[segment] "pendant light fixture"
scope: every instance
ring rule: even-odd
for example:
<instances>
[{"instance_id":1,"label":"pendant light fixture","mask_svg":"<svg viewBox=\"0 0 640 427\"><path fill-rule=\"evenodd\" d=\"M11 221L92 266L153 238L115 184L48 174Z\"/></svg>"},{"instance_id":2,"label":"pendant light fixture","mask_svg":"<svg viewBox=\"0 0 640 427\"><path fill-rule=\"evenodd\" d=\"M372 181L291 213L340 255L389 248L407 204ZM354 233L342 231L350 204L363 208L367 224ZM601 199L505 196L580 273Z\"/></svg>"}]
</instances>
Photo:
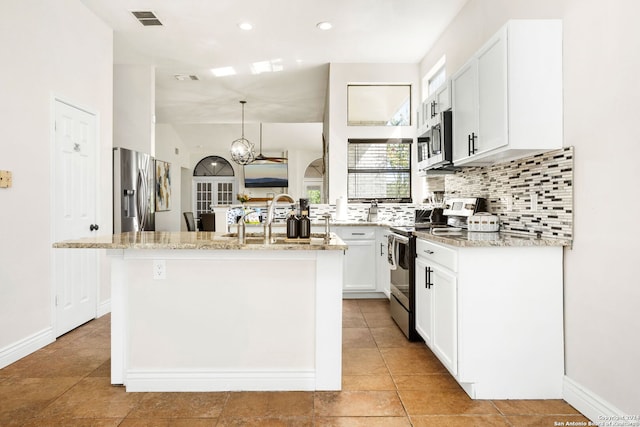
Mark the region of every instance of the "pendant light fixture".
<instances>
[{"instance_id":1,"label":"pendant light fixture","mask_svg":"<svg viewBox=\"0 0 640 427\"><path fill-rule=\"evenodd\" d=\"M231 145L230 152L232 160L236 163L241 165L245 165L252 162L255 158L254 144L252 143L244 137L244 106L247 102L243 100L239 101L242 106L242 133L241 138L234 140Z\"/></svg>"}]
</instances>

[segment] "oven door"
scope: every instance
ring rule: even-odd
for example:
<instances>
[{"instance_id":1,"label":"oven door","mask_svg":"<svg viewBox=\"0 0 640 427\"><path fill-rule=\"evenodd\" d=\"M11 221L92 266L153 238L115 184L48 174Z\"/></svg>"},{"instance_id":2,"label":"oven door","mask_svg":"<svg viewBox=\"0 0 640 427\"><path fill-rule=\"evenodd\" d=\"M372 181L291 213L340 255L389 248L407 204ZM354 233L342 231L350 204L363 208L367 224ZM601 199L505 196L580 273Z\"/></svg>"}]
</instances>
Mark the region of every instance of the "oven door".
<instances>
[{"instance_id":1,"label":"oven door","mask_svg":"<svg viewBox=\"0 0 640 427\"><path fill-rule=\"evenodd\" d=\"M409 239L410 238L392 233L393 239L391 246L390 261L392 266L390 274L391 289L391 293L402 305L408 312L410 308L410 269L409 264L411 261Z\"/></svg>"}]
</instances>

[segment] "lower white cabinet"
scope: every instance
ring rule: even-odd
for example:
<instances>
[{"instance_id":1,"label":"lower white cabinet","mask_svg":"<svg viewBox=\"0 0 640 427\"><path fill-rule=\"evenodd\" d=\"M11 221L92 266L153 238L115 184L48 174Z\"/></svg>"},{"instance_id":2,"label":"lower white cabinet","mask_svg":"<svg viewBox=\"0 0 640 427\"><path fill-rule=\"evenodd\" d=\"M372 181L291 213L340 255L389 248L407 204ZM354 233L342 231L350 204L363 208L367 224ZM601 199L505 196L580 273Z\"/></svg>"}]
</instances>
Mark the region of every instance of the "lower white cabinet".
<instances>
[{"instance_id":1,"label":"lower white cabinet","mask_svg":"<svg viewBox=\"0 0 640 427\"><path fill-rule=\"evenodd\" d=\"M377 231L376 246L376 272L377 292L383 292L388 299L390 295L390 268L388 260L388 237L390 233L388 228L384 227L380 227Z\"/></svg>"},{"instance_id":2,"label":"lower white cabinet","mask_svg":"<svg viewBox=\"0 0 640 427\"><path fill-rule=\"evenodd\" d=\"M416 246L417 256L415 266L416 329L433 352L469 395L475 399L556 399L562 397L562 385L564 373L562 247L557 246L477 247L457 247L418 239Z\"/></svg>"},{"instance_id":3,"label":"lower white cabinet","mask_svg":"<svg viewBox=\"0 0 640 427\"><path fill-rule=\"evenodd\" d=\"M344 272L343 291L346 296L358 297L358 294L365 293L376 292L377 288L376 275L376 227L346 226L335 227L335 232L348 246L344 259Z\"/></svg>"},{"instance_id":4,"label":"lower white cabinet","mask_svg":"<svg viewBox=\"0 0 640 427\"><path fill-rule=\"evenodd\" d=\"M415 283L416 303L421 309L416 311L416 329L426 343L438 357L446 368L454 375L457 373L457 299L456 276L449 271L419 256L416 260Z\"/></svg>"}]
</instances>

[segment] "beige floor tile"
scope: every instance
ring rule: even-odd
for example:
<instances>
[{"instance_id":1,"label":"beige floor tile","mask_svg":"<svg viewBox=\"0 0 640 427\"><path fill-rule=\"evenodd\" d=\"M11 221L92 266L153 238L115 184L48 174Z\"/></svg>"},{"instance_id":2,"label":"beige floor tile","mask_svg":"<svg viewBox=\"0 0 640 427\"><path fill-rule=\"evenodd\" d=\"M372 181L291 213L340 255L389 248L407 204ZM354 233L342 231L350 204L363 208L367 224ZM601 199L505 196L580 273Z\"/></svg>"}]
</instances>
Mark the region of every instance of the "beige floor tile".
<instances>
[{"instance_id":1,"label":"beige floor tile","mask_svg":"<svg viewBox=\"0 0 640 427\"><path fill-rule=\"evenodd\" d=\"M313 415L314 397L314 392L235 392L230 394L222 414L222 419L261 417L269 418L276 417L309 417Z\"/></svg>"},{"instance_id":2,"label":"beige floor tile","mask_svg":"<svg viewBox=\"0 0 640 427\"><path fill-rule=\"evenodd\" d=\"M53 351L37 352L14 363L3 369L3 375L12 377L33 378L72 377L83 377L88 375L110 358L110 349L91 347L85 347L60 349Z\"/></svg>"},{"instance_id":3,"label":"beige floor tile","mask_svg":"<svg viewBox=\"0 0 640 427\"><path fill-rule=\"evenodd\" d=\"M0 424L4 427L20 426L21 427L111 427L122 426L122 418L93 418L79 419L61 420L57 418L53 418L51 419L35 419L19 424Z\"/></svg>"},{"instance_id":4,"label":"beige floor tile","mask_svg":"<svg viewBox=\"0 0 640 427\"><path fill-rule=\"evenodd\" d=\"M110 359L106 361L92 372L89 375L89 377L103 377L110 378L111 372L111 361Z\"/></svg>"},{"instance_id":5,"label":"beige floor tile","mask_svg":"<svg viewBox=\"0 0 640 427\"><path fill-rule=\"evenodd\" d=\"M409 415L475 415L500 414L492 402L487 400L472 400L463 390L441 390L435 391L413 390L399 390L398 393L406 410Z\"/></svg>"},{"instance_id":6,"label":"beige floor tile","mask_svg":"<svg viewBox=\"0 0 640 427\"><path fill-rule=\"evenodd\" d=\"M510 424L515 427L551 427L563 425L565 426L572 425L589 425L589 420L585 417L581 415L516 415L514 416L507 416L505 417Z\"/></svg>"},{"instance_id":7,"label":"beige floor tile","mask_svg":"<svg viewBox=\"0 0 640 427\"><path fill-rule=\"evenodd\" d=\"M389 301L386 299L360 299L356 301L358 301L358 305L360 309L363 313L369 312L384 313L390 313L389 306Z\"/></svg>"},{"instance_id":8,"label":"beige floor tile","mask_svg":"<svg viewBox=\"0 0 640 427\"><path fill-rule=\"evenodd\" d=\"M221 413L230 393L188 393L145 393L138 405L129 414L126 418L139 418L144 419L157 418L161 419L166 418L211 418L218 417Z\"/></svg>"},{"instance_id":9,"label":"beige floor tile","mask_svg":"<svg viewBox=\"0 0 640 427\"><path fill-rule=\"evenodd\" d=\"M407 417L316 417L316 427L410 427L411 423Z\"/></svg>"},{"instance_id":10,"label":"beige floor tile","mask_svg":"<svg viewBox=\"0 0 640 427\"><path fill-rule=\"evenodd\" d=\"M377 348L344 348L342 354L342 375L387 375L389 372L381 355Z\"/></svg>"},{"instance_id":11,"label":"beige floor tile","mask_svg":"<svg viewBox=\"0 0 640 427\"><path fill-rule=\"evenodd\" d=\"M443 426L450 427L509 427L510 425L507 421L504 416L500 415L435 415L431 416L410 416L413 427L441 427Z\"/></svg>"},{"instance_id":12,"label":"beige floor tile","mask_svg":"<svg viewBox=\"0 0 640 427\"><path fill-rule=\"evenodd\" d=\"M38 418L46 419L57 418L63 420L82 418L123 418L138 405L144 394L140 393L127 393L124 387L112 386L107 378L89 377L83 379L38 414Z\"/></svg>"},{"instance_id":13,"label":"beige floor tile","mask_svg":"<svg viewBox=\"0 0 640 427\"><path fill-rule=\"evenodd\" d=\"M369 328L344 328L342 335L342 348L376 348L376 344Z\"/></svg>"},{"instance_id":14,"label":"beige floor tile","mask_svg":"<svg viewBox=\"0 0 640 427\"><path fill-rule=\"evenodd\" d=\"M221 427L280 427L312 427L314 424L313 417L274 417L270 418L262 417L257 417L253 418L221 418L216 426Z\"/></svg>"},{"instance_id":15,"label":"beige floor tile","mask_svg":"<svg viewBox=\"0 0 640 427\"><path fill-rule=\"evenodd\" d=\"M343 391L341 392L319 392L315 393L315 414L322 417L333 416L343 417L356 416L368 416L372 417L383 416L393 416L401 417L406 415L396 391Z\"/></svg>"},{"instance_id":16,"label":"beige floor tile","mask_svg":"<svg viewBox=\"0 0 640 427\"><path fill-rule=\"evenodd\" d=\"M48 405L76 384L81 378L6 378L0 385L0 425L5 425L5 421L13 420L17 422L28 420L44 409Z\"/></svg>"},{"instance_id":17,"label":"beige floor tile","mask_svg":"<svg viewBox=\"0 0 640 427\"><path fill-rule=\"evenodd\" d=\"M363 313L362 313L368 327L372 328L389 327L394 327L398 328L396 324L391 317L390 313L386 311L368 311Z\"/></svg>"},{"instance_id":18,"label":"beige floor tile","mask_svg":"<svg viewBox=\"0 0 640 427\"><path fill-rule=\"evenodd\" d=\"M549 399L551 400L494 400L493 402L500 412L506 415L541 415L564 414L580 414L577 410L563 400Z\"/></svg>"},{"instance_id":19,"label":"beige floor tile","mask_svg":"<svg viewBox=\"0 0 640 427\"><path fill-rule=\"evenodd\" d=\"M349 317L343 317L343 323L342 325L344 331L344 329L353 328L366 328L367 324L362 314L360 312L359 314Z\"/></svg>"},{"instance_id":20,"label":"beige floor tile","mask_svg":"<svg viewBox=\"0 0 640 427\"><path fill-rule=\"evenodd\" d=\"M358 304L358 300L354 299L344 299L342 303L343 315L344 316L346 316L353 313L361 313L360 308Z\"/></svg>"},{"instance_id":21,"label":"beige floor tile","mask_svg":"<svg viewBox=\"0 0 640 427\"><path fill-rule=\"evenodd\" d=\"M391 325L390 327L385 327L371 328L371 332L378 348L414 347L421 348L425 346L424 342L413 342L409 341L399 328L395 325Z\"/></svg>"},{"instance_id":22,"label":"beige floor tile","mask_svg":"<svg viewBox=\"0 0 640 427\"><path fill-rule=\"evenodd\" d=\"M446 369L431 351L425 346L409 346L411 347L388 348L381 348L380 352L386 363L390 372L393 376L400 375L433 374L431 373L447 373Z\"/></svg>"},{"instance_id":23,"label":"beige floor tile","mask_svg":"<svg viewBox=\"0 0 640 427\"><path fill-rule=\"evenodd\" d=\"M342 390L359 390L364 391L387 390L392 391L396 389L395 383L390 375L387 374L383 375L342 375Z\"/></svg>"},{"instance_id":24,"label":"beige floor tile","mask_svg":"<svg viewBox=\"0 0 640 427\"><path fill-rule=\"evenodd\" d=\"M434 391L451 389L452 390L462 390L460 386L450 374L446 373L439 374L427 374L405 375L396 375L392 377L398 390L417 390Z\"/></svg>"},{"instance_id":25,"label":"beige floor tile","mask_svg":"<svg viewBox=\"0 0 640 427\"><path fill-rule=\"evenodd\" d=\"M120 427L214 427L218 425L218 418L193 418L171 419L160 419L156 418L148 419L137 419L125 418L119 426Z\"/></svg>"}]
</instances>

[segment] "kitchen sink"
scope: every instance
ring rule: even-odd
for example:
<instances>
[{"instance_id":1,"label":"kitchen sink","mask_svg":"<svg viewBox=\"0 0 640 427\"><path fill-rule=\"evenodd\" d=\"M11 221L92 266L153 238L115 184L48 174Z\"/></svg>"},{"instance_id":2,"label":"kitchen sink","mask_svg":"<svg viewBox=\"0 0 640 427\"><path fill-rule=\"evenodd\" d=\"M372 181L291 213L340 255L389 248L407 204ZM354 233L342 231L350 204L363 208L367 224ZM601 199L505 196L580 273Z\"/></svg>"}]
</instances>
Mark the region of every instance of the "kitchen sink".
<instances>
[{"instance_id":1,"label":"kitchen sink","mask_svg":"<svg viewBox=\"0 0 640 427\"><path fill-rule=\"evenodd\" d=\"M303 245L307 244L323 244L323 241L317 239L324 239L324 233L311 233L311 239L287 239L285 234L273 234L271 244L277 245L280 244L299 244ZM264 244L264 235L260 233L247 233L245 238L246 244ZM226 233L221 236L223 237L228 238L237 238L237 233Z\"/></svg>"}]
</instances>

